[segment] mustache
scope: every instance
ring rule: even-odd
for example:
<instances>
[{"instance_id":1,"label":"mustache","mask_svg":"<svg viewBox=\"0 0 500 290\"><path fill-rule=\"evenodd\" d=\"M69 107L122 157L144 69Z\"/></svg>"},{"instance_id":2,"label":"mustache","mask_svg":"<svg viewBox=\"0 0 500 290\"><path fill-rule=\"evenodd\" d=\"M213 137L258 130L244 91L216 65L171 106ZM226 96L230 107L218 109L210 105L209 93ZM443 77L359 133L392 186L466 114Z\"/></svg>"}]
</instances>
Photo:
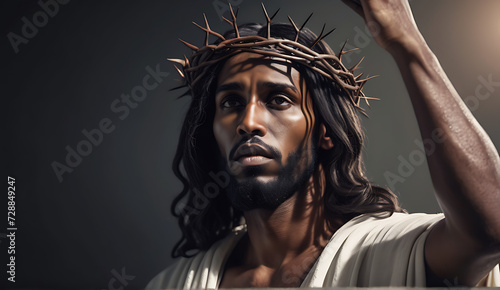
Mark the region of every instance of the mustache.
<instances>
[{"instance_id":1,"label":"mustache","mask_svg":"<svg viewBox=\"0 0 500 290\"><path fill-rule=\"evenodd\" d=\"M280 161L281 162L282 155L280 151L276 148L267 144L258 137L254 137L243 139L238 142L230 151L229 156L229 160L232 160L237 149L243 144L247 143L252 144L256 144L261 146L271 153L272 157L276 160Z\"/></svg>"}]
</instances>

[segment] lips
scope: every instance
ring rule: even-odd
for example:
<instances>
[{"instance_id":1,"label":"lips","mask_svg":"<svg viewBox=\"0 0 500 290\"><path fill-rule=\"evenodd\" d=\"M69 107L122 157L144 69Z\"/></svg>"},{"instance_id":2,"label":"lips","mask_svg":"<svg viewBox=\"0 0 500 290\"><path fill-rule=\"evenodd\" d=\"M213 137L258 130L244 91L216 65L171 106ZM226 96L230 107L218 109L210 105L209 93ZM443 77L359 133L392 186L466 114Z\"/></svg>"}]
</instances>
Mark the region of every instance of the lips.
<instances>
[{"instance_id":1,"label":"lips","mask_svg":"<svg viewBox=\"0 0 500 290\"><path fill-rule=\"evenodd\" d=\"M235 161L237 161L245 157L251 157L260 156L272 159L274 158L271 152L265 148L259 145L250 143L245 143L240 146L235 152L233 159Z\"/></svg>"}]
</instances>

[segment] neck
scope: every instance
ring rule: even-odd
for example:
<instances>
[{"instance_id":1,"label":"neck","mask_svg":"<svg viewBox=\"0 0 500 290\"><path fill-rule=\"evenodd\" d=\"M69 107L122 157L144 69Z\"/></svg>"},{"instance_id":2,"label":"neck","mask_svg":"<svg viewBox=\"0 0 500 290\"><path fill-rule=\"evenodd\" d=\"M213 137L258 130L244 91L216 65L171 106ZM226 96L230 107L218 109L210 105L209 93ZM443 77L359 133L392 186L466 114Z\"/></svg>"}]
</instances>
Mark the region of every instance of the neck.
<instances>
[{"instance_id":1,"label":"neck","mask_svg":"<svg viewBox=\"0 0 500 290\"><path fill-rule=\"evenodd\" d=\"M264 266L268 268L277 269L290 262L302 255L317 257L328 242L331 236L341 224L340 219L336 219L326 215L323 200L325 179L321 169L311 177L308 188L297 193L274 210L255 209L244 213L247 225L249 240L246 251L245 265Z\"/></svg>"}]
</instances>

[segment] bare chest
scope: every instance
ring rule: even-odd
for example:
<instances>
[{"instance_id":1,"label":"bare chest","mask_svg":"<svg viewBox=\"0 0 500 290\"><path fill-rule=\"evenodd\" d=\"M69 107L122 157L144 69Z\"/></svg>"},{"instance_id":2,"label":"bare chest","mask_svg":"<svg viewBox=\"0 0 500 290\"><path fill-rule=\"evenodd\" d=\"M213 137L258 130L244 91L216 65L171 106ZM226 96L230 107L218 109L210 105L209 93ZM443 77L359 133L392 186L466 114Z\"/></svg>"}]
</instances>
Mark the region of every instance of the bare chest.
<instances>
[{"instance_id":1,"label":"bare chest","mask_svg":"<svg viewBox=\"0 0 500 290\"><path fill-rule=\"evenodd\" d=\"M291 262L276 269L272 269L264 266L254 267L256 268L234 267L227 268L220 283L219 288L233 288L266 287L300 287L316 259L316 257L311 256Z\"/></svg>"}]
</instances>

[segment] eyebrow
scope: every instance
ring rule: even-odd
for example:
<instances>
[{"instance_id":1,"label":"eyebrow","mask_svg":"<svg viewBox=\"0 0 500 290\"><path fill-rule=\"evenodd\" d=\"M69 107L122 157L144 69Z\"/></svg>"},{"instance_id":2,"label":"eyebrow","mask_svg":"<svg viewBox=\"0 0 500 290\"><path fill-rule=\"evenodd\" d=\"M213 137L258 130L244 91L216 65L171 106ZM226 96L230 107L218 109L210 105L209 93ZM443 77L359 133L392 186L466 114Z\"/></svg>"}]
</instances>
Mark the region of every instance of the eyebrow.
<instances>
[{"instance_id":1,"label":"eyebrow","mask_svg":"<svg viewBox=\"0 0 500 290\"><path fill-rule=\"evenodd\" d=\"M258 86L259 89L263 88L275 90L284 90L289 89L295 92L296 93L298 93L298 90L294 85L285 83L267 82L260 82L259 81ZM218 87L215 93L217 94L223 91L234 91L243 90L243 86L240 83L236 82L232 82L230 83L224 84Z\"/></svg>"},{"instance_id":2,"label":"eyebrow","mask_svg":"<svg viewBox=\"0 0 500 290\"><path fill-rule=\"evenodd\" d=\"M239 83L237 82L234 82L230 83L224 84L218 87L215 93L217 94L223 91L228 91L243 90L243 86Z\"/></svg>"},{"instance_id":3,"label":"eyebrow","mask_svg":"<svg viewBox=\"0 0 500 290\"><path fill-rule=\"evenodd\" d=\"M259 88L266 88L274 90L284 90L289 89L295 92L296 93L298 93L298 91L296 87L294 85L285 83L266 82L259 82L258 85Z\"/></svg>"}]
</instances>

